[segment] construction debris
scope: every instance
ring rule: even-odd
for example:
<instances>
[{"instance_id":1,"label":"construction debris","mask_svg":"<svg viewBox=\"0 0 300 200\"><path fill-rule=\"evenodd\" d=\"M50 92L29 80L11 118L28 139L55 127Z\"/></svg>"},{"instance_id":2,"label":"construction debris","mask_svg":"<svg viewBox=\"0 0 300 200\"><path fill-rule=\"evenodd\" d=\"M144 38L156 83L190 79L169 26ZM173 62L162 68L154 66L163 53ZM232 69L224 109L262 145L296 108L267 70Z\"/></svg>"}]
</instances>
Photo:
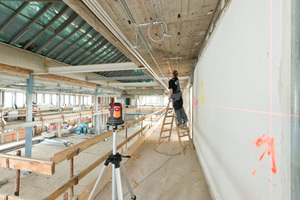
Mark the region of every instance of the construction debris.
<instances>
[{"instance_id":1,"label":"construction debris","mask_svg":"<svg viewBox=\"0 0 300 200\"><path fill-rule=\"evenodd\" d=\"M52 139L46 139L42 142L40 143L43 144L56 146L60 146L67 147L71 145L71 141L65 140L54 138Z\"/></svg>"},{"instance_id":2,"label":"construction debris","mask_svg":"<svg viewBox=\"0 0 300 200\"><path fill-rule=\"evenodd\" d=\"M137 186L133 178L131 180L135 188L137 188Z\"/></svg>"},{"instance_id":3,"label":"construction debris","mask_svg":"<svg viewBox=\"0 0 300 200\"><path fill-rule=\"evenodd\" d=\"M199 185L198 184L202 179L201 177L195 185Z\"/></svg>"},{"instance_id":4,"label":"construction debris","mask_svg":"<svg viewBox=\"0 0 300 200\"><path fill-rule=\"evenodd\" d=\"M0 180L0 185L2 185L8 182L7 180Z\"/></svg>"}]
</instances>

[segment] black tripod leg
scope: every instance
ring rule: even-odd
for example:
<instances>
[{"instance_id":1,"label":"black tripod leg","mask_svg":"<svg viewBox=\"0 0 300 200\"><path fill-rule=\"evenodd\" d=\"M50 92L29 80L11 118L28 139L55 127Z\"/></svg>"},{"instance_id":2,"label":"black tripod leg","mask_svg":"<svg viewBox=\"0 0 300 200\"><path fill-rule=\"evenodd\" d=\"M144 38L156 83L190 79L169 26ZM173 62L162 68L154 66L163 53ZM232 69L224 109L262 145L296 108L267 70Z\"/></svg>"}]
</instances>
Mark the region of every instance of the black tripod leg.
<instances>
[{"instance_id":1,"label":"black tripod leg","mask_svg":"<svg viewBox=\"0 0 300 200\"><path fill-rule=\"evenodd\" d=\"M126 183L127 186L131 197L131 200L136 200L136 196L134 194L130 185L129 179L127 173L123 164L121 163L120 162L120 167L122 172L123 172Z\"/></svg>"}]
</instances>

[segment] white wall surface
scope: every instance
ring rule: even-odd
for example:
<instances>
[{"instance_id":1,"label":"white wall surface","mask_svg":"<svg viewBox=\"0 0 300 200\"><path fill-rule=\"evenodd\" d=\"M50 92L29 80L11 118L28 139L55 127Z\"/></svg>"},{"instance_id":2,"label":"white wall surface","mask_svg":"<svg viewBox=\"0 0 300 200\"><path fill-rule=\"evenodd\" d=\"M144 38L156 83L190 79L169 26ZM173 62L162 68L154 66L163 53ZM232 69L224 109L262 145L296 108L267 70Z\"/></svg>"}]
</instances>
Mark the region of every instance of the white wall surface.
<instances>
[{"instance_id":1,"label":"white wall surface","mask_svg":"<svg viewBox=\"0 0 300 200\"><path fill-rule=\"evenodd\" d=\"M282 0L273 1L267 0L233 0L228 10L222 15L206 48L198 62L195 71L193 90L193 95L200 103L193 109L194 127L194 140L198 156L204 171L214 199L231 200L286 200L290 199L290 96L290 39L289 35L290 31L289 2ZM259 163L260 157L267 147L266 143L259 148L252 143L264 134L269 137L274 137L275 145L275 158L277 170L276 174L271 171L272 163L271 157L267 153ZM272 10L272 18L270 21L270 6ZM257 166L256 175L252 174ZM202 94L205 101L201 102ZM281 116L275 113L286 114Z\"/></svg>"}]
</instances>

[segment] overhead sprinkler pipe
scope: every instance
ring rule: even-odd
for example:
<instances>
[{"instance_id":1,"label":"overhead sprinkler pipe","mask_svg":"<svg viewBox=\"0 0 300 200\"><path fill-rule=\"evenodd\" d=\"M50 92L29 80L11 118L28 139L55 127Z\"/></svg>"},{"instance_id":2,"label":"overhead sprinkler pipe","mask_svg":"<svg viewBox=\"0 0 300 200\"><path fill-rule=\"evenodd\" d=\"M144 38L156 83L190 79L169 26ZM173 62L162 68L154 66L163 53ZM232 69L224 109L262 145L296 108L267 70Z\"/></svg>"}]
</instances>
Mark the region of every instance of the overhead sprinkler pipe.
<instances>
[{"instance_id":1,"label":"overhead sprinkler pipe","mask_svg":"<svg viewBox=\"0 0 300 200\"><path fill-rule=\"evenodd\" d=\"M97 0L83 0L83 1L90 9L101 21L120 41L128 50L128 51L132 53L139 62L144 65L151 75L167 90L169 90L165 83L158 76L154 71L144 59L134 47L127 38L121 31L107 14ZM153 58L160 71L161 71L154 57L150 51L150 54L152 58ZM163 73L162 74L164 77Z\"/></svg>"},{"instance_id":2,"label":"overhead sprinkler pipe","mask_svg":"<svg viewBox=\"0 0 300 200\"><path fill-rule=\"evenodd\" d=\"M164 78L166 78L163 73L154 56L151 51L151 50L148 45L139 28L135 21L135 20L132 15L125 1L123 0L119 0L120 3L125 13L130 20L132 24L135 28L137 34L143 43L151 57L161 73Z\"/></svg>"}]
</instances>

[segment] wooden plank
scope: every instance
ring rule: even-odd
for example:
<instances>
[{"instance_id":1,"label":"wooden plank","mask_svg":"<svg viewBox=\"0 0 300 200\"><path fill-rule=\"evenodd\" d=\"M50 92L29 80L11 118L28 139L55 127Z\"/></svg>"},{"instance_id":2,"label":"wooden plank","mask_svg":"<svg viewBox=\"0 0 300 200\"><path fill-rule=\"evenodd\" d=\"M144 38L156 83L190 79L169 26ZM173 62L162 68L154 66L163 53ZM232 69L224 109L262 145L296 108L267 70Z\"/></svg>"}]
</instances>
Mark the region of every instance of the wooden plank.
<instances>
[{"instance_id":1,"label":"wooden plank","mask_svg":"<svg viewBox=\"0 0 300 200\"><path fill-rule=\"evenodd\" d=\"M36 76L48 79L52 79L66 82L70 83L74 83L79 85L83 85L95 87L100 86L101 85L89 82L76 79L65 77L57 75L49 74L35 74L35 76Z\"/></svg>"},{"instance_id":2,"label":"wooden plank","mask_svg":"<svg viewBox=\"0 0 300 200\"><path fill-rule=\"evenodd\" d=\"M58 198L61 195L70 188L75 185L83 178L94 169L107 159L107 158L111 153L112 155L112 150L97 160L92 164L86 168L78 174L72 178L68 180L65 184L58 189L56 191L44 198L44 200L50 200ZM117 146L117 149L119 149L125 145L129 140L133 138L133 136L130 137ZM143 129L138 131L134 134L132 135L137 136L140 132L140 131L144 130L148 125L144 127L143 128ZM142 136L138 141L145 137L143 136ZM158 122L157 124L156 128L158 126ZM152 130L154 130L153 128L152 126ZM111 132L107 132L105 133L109 133Z\"/></svg>"},{"instance_id":3,"label":"wooden plank","mask_svg":"<svg viewBox=\"0 0 300 200\"><path fill-rule=\"evenodd\" d=\"M42 174L51 175L53 175L55 172L55 166L54 162L48 161L39 160L35 159L22 157L18 156L2 154L0 154L0 167L15 169L34 172Z\"/></svg>"},{"instance_id":4,"label":"wooden plank","mask_svg":"<svg viewBox=\"0 0 300 200\"><path fill-rule=\"evenodd\" d=\"M49 159L57 164L65 160L65 159L69 159L73 156L75 151L77 152L76 148L77 150L78 148L78 153L79 153L90 147L107 138L111 136L112 136L113 132L111 131L102 133L101 134L82 142L65 150L55 154L54 156ZM131 126L155 114L165 109L162 109L155 112L144 117L139 118L139 119L124 125L124 129L130 127ZM122 126L117 129L117 132L123 130Z\"/></svg>"},{"instance_id":5,"label":"wooden plank","mask_svg":"<svg viewBox=\"0 0 300 200\"><path fill-rule=\"evenodd\" d=\"M132 155L140 146L153 132L158 126L160 123L162 119L161 118L162 115L158 117L157 118L155 121L161 120L157 123L150 129L141 137L124 152L122 153L125 155ZM109 167L102 178L100 183L96 189L95 195L99 193L99 192L107 183L111 178L111 168L110 169ZM79 195L77 195L78 200L83 200L88 199L89 195L93 188L95 184L96 180L94 180L91 184L86 187ZM123 163L125 163L128 159L123 158ZM140 132L139 131L134 134L135 135L136 135ZM118 147L119 147L123 144L121 143ZM144 129L146 127L145 125Z\"/></svg>"},{"instance_id":6,"label":"wooden plank","mask_svg":"<svg viewBox=\"0 0 300 200\"><path fill-rule=\"evenodd\" d=\"M15 72L25 74L29 74L33 73L33 70L26 69L22 68L9 65L1 63L0 64L0 70Z\"/></svg>"}]
</instances>

